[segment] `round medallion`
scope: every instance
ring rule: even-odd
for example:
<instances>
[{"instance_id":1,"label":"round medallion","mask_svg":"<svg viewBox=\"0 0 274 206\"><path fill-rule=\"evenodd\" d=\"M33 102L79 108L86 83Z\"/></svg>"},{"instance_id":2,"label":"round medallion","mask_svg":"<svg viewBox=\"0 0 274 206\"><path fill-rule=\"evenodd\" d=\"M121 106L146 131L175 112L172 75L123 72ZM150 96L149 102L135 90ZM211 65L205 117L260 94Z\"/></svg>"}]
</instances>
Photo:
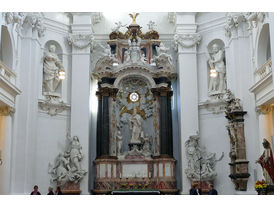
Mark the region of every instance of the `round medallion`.
<instances>
[{"instance_id":1,"label":"round medallion","mask_svg":"<svg viewBox=\"0 0 274 206\"><path fill-rule=\"evenodd\" d=\"M137 102L139 100L139 96L138 93L134 92L132 93L131 93L129 97L132 102Z\"/></svg>"}]
</instances>

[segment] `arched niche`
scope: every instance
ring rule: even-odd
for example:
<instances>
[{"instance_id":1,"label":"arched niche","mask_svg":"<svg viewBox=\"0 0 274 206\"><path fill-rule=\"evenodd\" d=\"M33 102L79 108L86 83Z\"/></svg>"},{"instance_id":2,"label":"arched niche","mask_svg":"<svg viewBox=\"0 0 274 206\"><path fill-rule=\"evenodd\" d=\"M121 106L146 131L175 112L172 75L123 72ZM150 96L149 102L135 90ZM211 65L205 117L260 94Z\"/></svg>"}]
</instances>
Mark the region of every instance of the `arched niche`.
<instances>
[{"instance_id":1,"label":"arched niche","mask_svg":"<svg viewBox=\"0 0 274 206\"><path fill-rule=\"evenodd\" d=\"M2 26L1 29L1 51L0 55L1 61L5 64L11 69L13 68L13 50L11 37L8 30L6 26Z\"/></svg>"},{"instance_id":2,"label":"arched niche","mask_svg":"<svg viewBox=\"0 0 274 206\"><path fill-rule=\"evenodd\" d=\"M270 41L269 24L264 24L261 30L258 41L257 52L257 66L258 70L270 57L271 59Z\"/></svg>"},{"instance_id":3,"label":"arched niche","mask_svg":"<svg viewBox=\"0 0 274 206\"><path fill-rule=\"evenodd\" d=\"M207 60L206 58L207 63L207 67L208 87L208 92L209 96L219 95L224 93L226 88L226 66L225 47L225 43L220 39L213 39L215 40L210 41L207 46ZM217 77L211 77L210 75L210 71L211 67L217 70ZM213 49L213 45L218 45L220 55L215 56ZM219 60L223 62L216 63L212 63L214 64L210 66L208 59L210 58L213 60L217 60L214 58L220 58Z\"/></svg>"}]
</instances>

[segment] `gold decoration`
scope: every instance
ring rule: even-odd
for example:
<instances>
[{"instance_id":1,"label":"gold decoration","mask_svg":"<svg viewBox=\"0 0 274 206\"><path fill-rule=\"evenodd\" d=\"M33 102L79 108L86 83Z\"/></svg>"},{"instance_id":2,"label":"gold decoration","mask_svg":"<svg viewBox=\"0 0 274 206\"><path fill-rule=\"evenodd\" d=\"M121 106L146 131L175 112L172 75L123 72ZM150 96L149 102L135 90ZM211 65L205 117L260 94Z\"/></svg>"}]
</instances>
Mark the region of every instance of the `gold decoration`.
<instances>
[{"instance_id":1,"label":"gold decoration","mask_svg":"<svg viewBox=\"0 0 274 206\"><path fill-rule=\"evenodd\" d=\"M136 13L134 12L133 14L129 14L129 15L132 19L132 24L136 24L136 19L139 14L140 13Z\"/></svg>"}]
</instances>

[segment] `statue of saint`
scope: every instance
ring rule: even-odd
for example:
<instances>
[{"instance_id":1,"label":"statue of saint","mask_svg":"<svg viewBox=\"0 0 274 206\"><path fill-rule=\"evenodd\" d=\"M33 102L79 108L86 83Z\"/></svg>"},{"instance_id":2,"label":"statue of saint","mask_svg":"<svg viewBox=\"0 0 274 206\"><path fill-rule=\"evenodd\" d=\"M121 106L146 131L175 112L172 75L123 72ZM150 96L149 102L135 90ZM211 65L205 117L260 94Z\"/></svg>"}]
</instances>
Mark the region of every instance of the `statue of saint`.
<instances>
[{"instance_id":1,"label":"statue of saint","mask_svg":"<svg viewBox=\"0 0 274 206\"><path fill-rule=\"evenodd\" d=\"M133 113L130 119L129 120L129 124L131 132L131 138L130 143L141 143L140 136L142 132L142 118L138 113L137 115L136 108L134 108Z\"/></svg>"},{"instance_id":2,"label":"statue of saint","mask_svg":"<svg viewBox=\"0 0 274 206\"><path fill-rule=\"evenodd\" d=\"M56 49L55 45L50 45L49 48L49 53L48 51L45 55L43 66L44 78L44 86L45 92L54 93L56 90L61 80L59 78L59 72L61 69L64 70L63 66L60 59L58 57L56 53L55 54Z\"/></svg>"},{"instance_id":3,"label":"statue of saint","mask_svg":"<svg viewBox=\"0 0 274 206\"><path fill-rule=\"evenodd\" d=\"M265 139L264 138L263 143L264 151L262 155L260 157L256 162L256 163L260 163L261 166L263 170L263 174L265 178L266 183L269 184L273 184L274 182L274 163L272 151L270 147L270 143Z\"/></svg>"},{"instance_id":4,"label":"statue of saint","mask_svg":"<svg viewBox=\"0 0 274 206\"><path fill-rule=\"evenodd\" d=\"M72 166L72 169L75 171L79 171L81 170L80 163L81 159L82 161L83 156L82 152L82 148L80 144L79 140L77 136L73 136L72 139L68 134L67 137L70 143L69 144L69 148L67 152L70 154L70 158Z\"/></svg>"},{"instance_id":5,"label":"statue of saint","mask_svg":"<svg viewBox=\"0 0 274 206\"><path fill-rule=\"evenodd\" d=\"M122 154L122 148L123 138L120 131L118 131L116 136L117 140L117 154L120 155Z\"/></svg>"},{"instance_id":6,"label":"statue of saint","mask_svg":"<svg viewBox=\"0 0 274 206\"><path fill-rule=\"evenodd\" d=\"M213 44L212 48L212 52L214 52L210 55L212 56L208 55L208 63L210 67L210 69L215 69L217 74L217 76L215 77L210 77L209 89L209 93L213 93L216 92L221 93L225 92L226 86L225 76L226 72L225 70L226 68L224 61L224 53L220 48L218 44Z\"/></svg>"}]
</instances>

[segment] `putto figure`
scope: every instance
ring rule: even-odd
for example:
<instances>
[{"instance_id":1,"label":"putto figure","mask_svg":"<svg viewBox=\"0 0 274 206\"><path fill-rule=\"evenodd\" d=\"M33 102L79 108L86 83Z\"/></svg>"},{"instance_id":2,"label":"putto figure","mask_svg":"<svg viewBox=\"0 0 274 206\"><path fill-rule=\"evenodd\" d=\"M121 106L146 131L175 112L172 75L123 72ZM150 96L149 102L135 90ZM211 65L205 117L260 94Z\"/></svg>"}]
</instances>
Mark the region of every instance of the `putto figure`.
<instances>
[{"instance_id":1,"label":"putto figure","mask_svg":"<svg viewBox=\"0 0 274 206\"><path fill-rule=\"evenodd\" d=\"M260 163L261 166L263 170L263 174L266 182L268 184L273 185L274 181L274 164L273 155L272 151L270 147L270 142L269 144L268 140L264 139L262 145L263 143L264 150L263 154L260 157L256 162L256 163Z\"/></svg>"}]
</instances>

